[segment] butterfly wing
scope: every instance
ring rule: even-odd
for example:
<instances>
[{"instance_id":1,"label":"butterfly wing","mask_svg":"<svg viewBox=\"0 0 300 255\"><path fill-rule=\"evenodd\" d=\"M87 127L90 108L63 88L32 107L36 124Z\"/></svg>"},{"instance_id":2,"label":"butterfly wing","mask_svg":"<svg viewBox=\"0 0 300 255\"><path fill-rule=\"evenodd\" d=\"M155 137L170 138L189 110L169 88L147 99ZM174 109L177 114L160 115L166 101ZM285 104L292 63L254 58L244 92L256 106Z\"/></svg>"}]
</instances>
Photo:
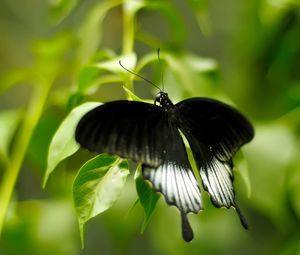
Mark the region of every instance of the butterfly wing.
<instances>
[{"instance_id":1,"label":"butterfly wing","mask_svg":"<svg viewBox=\"0 0 300 255\"><path fill-rule=\"evenodd\" d=\"M246 220L242 214L235 200L235 193L233 185L233 170L232 172L233 165L231 160L225 162L220 160L212 155L211 156L207 150L205 153L200 153L197 150L198 146L192 141L191 146L193 151L195 159L200 170L200 174L202 181L204 189L210 194L211 199L213 203L216 207L224 207L228 208L233 207L235 208L239 216L241 223L245 229L248 229L248 225ZM203 157L203 154L209 155L207 158ZM202 148L202 151L205 151L205 148Z\"/></svg>"},{"instance_id":2,"label":"butterfly wing","mask_svg":"<svg viewBox=\"0 0 300 255\"><path fill-rule=\"evenodd\" d=\"M193 98L177 103L176 108L180 114L180 119L177 123L188 140L192 150L195 159L199 169L204 188L210 195L212 201L216 207L224 207L228 208L232 206L236 208L244 227L247 228L247 224L235 202L235 194L233 186L232 157L241 146L251 140L254 135L254 129L248 120L240 113L232 107L218 101L212 99L202 98Z\"/></svg>"},{"instance_id":3,"label":"butterfly wing","mask_svg":"<svg viewBox=\"0 0 300 255\"><path fill-rule=\"evenodd\" d=\"M186 214L190 212L197 213L202 209L201 196L199 186L188 159L186 150L180 134L176 127L169 125L169 137L166 146L166 152L165 157L161 165L156 168L152 168L143 163L143 177L151 182L155 190L162 193L165 197L167 204L174 205L181 211L182 225L182 233L184 240L189 241L193 240L193 233L187 218Z\"/></svg>"},{"instance_id":4,"label":"butterfly wing","mask_svg":"<svg viewBox=\"0 0 300 255\"><path fill-rule=\"evenodd\" d=\"M254 129L250 122L240 113L232 107L219 101L207 98L192 98L179 102L176 106L180 113L183 130L208 147L216 157L222 160L229 160L242 145L250 141L254 135Z\"/></svg>"},{"instance_id":5,"label":"butterfly wing","mask_svg":"<svg viewBox=\"0 0 300 255\"><path fill-rule=\"evenodd\" d=\"M128 158L138 162L142 162L153 167L160 165L164 156L165 147L168 137L168 125L166 112L157 106L145 103L133 101L126 101L124 100L105 103L88 112L78 123L75 134L75 139L79 142L81 146L93 152L115 154L125 158Z\"/></svg>"}]
</instances>

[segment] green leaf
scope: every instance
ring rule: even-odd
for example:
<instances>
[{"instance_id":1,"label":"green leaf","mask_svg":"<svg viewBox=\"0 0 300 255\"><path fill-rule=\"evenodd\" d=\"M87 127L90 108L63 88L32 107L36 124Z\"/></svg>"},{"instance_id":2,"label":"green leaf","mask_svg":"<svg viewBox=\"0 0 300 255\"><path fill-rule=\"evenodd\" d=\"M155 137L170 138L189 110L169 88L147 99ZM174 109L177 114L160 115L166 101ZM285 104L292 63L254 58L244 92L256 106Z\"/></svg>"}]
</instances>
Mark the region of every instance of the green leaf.
<instances>
[{"instance_id":1,"label":"green leaf","mask_svg":"<svg viewBox=\"0 0 300 255\"><path fill-rule=\"evenodd\" d=\"M139 200L144 209L144 219L141 230L142 234L149 223L153 215L157 202L160 197L158 193L154 191L149 182L145 181L139 170L137 169L135 176L135 180L137 193L139 197Z\"/></svg>"},{"instance_id":2,"label":"green leaf","mask_svg":"<svg viewBox=\"0 0 300 255\"><path fill-rule=\"evenodd\" d=\"M86 87L90 84L99 73L99 69L97 67L93 66L84 66L80 71L78 79L78 88L80 92L83 92Z\"/></svg>"},{"instance_id":3,"label":"green leaf","mask_svg":"<svg viewBox=\"0 0 300 255\"><path fill-rule=\"evenodd\" d=\"M123 88L127 94L128 94L130 99L133 100L143 102L143 99L142 99L137 96L130 90L124 86L123 87Z\"/></svg>"},{"instance_id":4,"label":"green leaf","mask_svg":"<svg viewBox=\"0 0 300 255\"><path fill-rule=\"evenodd\" d=\"M83 228L85 223L90 219L96 216L111 207L118 197L125 183L127 176L129 173L127 160L123 160L116 156L112 156L105 154L101 154L88 161L81 167L73 185L73 197L79 223L81 238L83 243Z\"/></svg>"},{"instance_id":5,"label":"green leaf","mask_svg":"<svg viewBox=\"0 0 300 255\"><path fill-rule=\"evenodd\" d=\"M104 82L108 78L103 76L98 67L89 64L81 68L77 81L78 87L79 92L83 93L90 87L92 87L98 84L106 83ZM93 63L96 62L106 61L111 59L115 59L117 55L113 52L109 50L103 49L94 54L93 59L91 60ZM96 81L94 80L97 79Z\"/></svg>"},{"instance_id":6,"label":"green leaf","mask_svg":"<svg viewBox=\"0 0 300 255\"><path fill-rule=\"evenodd\" d=\"M141 58L140 59L137 64L136 67L135 72L139 73L144 67L154 62L158 63L158 57L156 52L153 52L149 53L145 55Z\"/></svg>"},{"instance_id":7,"label":"green leaf","mask_svg":"<svg viewBox=\"0 0 300 255\"><path fill-rule=\"evenodd\" d=\"M100 103L96 102L88 102L77 107L73 109L67 117L63 121L54 135L51 141L48 152L47 168L46 171L43 184L43 187L45 187L49 175L53 172L56 167L61 161L75 153L79 149L79 145L76 142L74 138L75 131L77 124L82 116L87 112L92 109L100 105Z\"/></svg>"},{"instance_id":8,"label":"green leaf","mask_svg":"<svg viewBox=\"0 0 300 255\"><path fill-rule=\"evenodd\" d=\"M131 70L134 70L137 60L136 55L132 53L133 54L124 55L112 58L107 60L107 59L91 64L87 65L81 69L78 79L78 90L80 93L91 92L96 89L103 84L119 82L125 82L126 78L130 74L120 66L119 61L122 61L122 65Z\"/></svg>"},{"instance_id":9,"label":"green leaf","mask_svg":"<svg viewBox=\"0 0 300 255\"><path fill-rule=\"evenodd\" d=\"M1 139L0 148L0 158L2 158L5 163L9 162L8 152L10 144L14 134L15 134L16 129L21 117L21 112L18 110L6 110L8 111L4 111L0 112L0 135Z\"/></svg>"},{"instance_id":10,"label":"green leaf","mask_svg":"<svg viewBox=\"0 0 300 255\"><path fill-rule=\"evenodd\" d=\"M120 66L119 61L121 61L123 66L130 70L132 70L134 69L136 64L137 58L135 53L130 53L132 54L122 55L117 57L109 60L99 62L94 64L93 66L97 67L104 70L114 73L120 74L121 73L128 72L125 70Z\"/></svg>"},{"instance_id":11,"label":"green leaf","mask_svg":"<svg viewBox=\"0 0 300 255\"><path fill-rule=\"evenodd\" d=\"M152 99L143 99L137 96L129 89L124 86L123 87L123 88L129 97L129 100L140 101L138 102L143 102L151 104L155 103L154 102L154 100Z\"/></svg>"}]
</instances>

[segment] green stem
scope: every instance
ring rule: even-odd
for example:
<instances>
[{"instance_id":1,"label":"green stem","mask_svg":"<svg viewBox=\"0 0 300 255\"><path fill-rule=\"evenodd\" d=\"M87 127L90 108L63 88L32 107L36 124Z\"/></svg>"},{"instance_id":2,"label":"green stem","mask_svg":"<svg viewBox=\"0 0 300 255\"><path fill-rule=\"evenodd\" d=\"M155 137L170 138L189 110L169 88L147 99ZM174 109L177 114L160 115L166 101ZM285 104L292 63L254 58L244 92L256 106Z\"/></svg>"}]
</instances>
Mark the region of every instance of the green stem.
<instances>
[{"instance_id":1,"label":"green stem","mask_svg":"<svg viewBox=\"0 0 300 255\"><path fill-rule=\"evenodd\" d=\"M122 53L123 55L130 54L133 52L134 48L134 40L135 34L134 23L134 19L136 12L129 8L128 9L128 4L131 4L125 2L123 5L123 34L122 43L123 41L122 48ZM128 75L127 74L124 78L124 86L133 92L133 80L132 76ZM132 100L131 96L127 93L127 98L128 100Z\"/></svg>"},{"instance_id":2,"label":"green stem","mask_svg":"<svg viewBox=\"0 0 300 255\"><path fill-rule=\"evenodd\" d=\"M124 76L124 80L123 81L124 87L126 87L129 91L133 92L133 78L130 78L130 76ZM133 100L130 94L127 93L127 100Z\"/></svg>"},{"instance_id":3,"label":"green stem","mask_svg":"<svg viewBox=\"0 0 300 255\"><path fill-rule=\"evenodd\" d=\"M11 164L7 168L2 180L2 183L0 189L0 237L2 232L5 218L8 208L9 204L15 185L17 179L31 138L32 134L37 123L41 115L52 83L47 82L38 86L37 86L35 90L27 110L26 116L23 122L23 124L19 132L14 145L11 158Z\"/></svg>"},{"instance_id":4,"label":"green stem","mask_svg":"<svg viewBox=\"0 0 300 255\"><path fill-rule=\"evenodd\" d=\"M135 34L134 27L134 14L136 13L126 10L126 2L123 6L123 40L122 54L128 54L132 53L134 46L134 32Z\"/></svg>"}]
</instances>

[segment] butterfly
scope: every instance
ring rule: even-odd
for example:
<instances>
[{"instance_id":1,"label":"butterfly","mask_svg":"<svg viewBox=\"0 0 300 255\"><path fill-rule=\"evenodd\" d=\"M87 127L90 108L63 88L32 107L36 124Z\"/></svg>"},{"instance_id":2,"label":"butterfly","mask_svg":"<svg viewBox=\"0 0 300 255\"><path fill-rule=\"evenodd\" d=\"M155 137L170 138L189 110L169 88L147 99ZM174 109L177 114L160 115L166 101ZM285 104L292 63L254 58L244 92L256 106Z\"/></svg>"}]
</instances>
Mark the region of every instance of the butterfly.
<instances>
[{"instance_id":1,"label":"butterfly","mask_svg":"<svg viewBox=\"0 0 300 255\"><path fill-rule=\"evenodd\" d=\"M202 182L204 190L209 193L212 203L217 207L235 208L242 224L247 229L248 225L235 201L235 192L233 186L233 163L232 158L242 145L251 141L254 136L254 129L250 122L236 109L215 99L199 97L186 99L174 105L166 92L160 91L152 104L142 102L125 100L108 102L101 105L90 111L82 117L77 126L75 134L75 138L80 145L92 152L114 154L142 163L142 174L145 179L151 182L154 190L163 194L167 203L176 206L179 210L181 215L182 233L183 239L188 242L193 239L193 232L187 217L188 212L197 213L203 209L199 185L191 166L183 140L182 135L186 138L193 154Z\"/></svg>"}]
</instances>

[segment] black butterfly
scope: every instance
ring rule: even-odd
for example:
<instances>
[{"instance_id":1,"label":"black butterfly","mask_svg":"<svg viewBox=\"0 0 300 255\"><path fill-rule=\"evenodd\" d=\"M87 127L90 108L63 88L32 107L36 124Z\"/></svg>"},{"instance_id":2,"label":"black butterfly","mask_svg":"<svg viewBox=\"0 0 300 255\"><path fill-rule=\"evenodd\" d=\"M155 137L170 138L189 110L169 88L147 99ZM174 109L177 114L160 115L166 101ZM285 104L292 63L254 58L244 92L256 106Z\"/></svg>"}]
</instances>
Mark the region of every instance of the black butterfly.
<instances>
[{"instance_id":1,"label":"black butterfly","mask_svg":"<svg viewBox=\"0 0 300 255\"><path fill-rule=\"evenodd\" d=\"M242 224L247 229L247 224L235 201L235 194L233 186L232 157L242 145L250 141L254 136L254 129L248 120L235 109L228 105L210 98L192 98L184 100L174 105L165 92L160 91L157 95L153 104L134 101L116 101L106 103L88 112L80 121L76 130L76 140L85 148L93 152L114 154L142 163L142 171L144 178L151 182L154 189L164 195L167 203L175 206L181 211L182 227L182 234L185 241L191 241L193 237L193 232L186 216L189 212L198 213L202 208L200 188L190 165L184 143L180 133L181 131L189 143L199 170L204 189L209 193L213 204L217 207L236 208Z\"/></svg>"}]
</instances>

